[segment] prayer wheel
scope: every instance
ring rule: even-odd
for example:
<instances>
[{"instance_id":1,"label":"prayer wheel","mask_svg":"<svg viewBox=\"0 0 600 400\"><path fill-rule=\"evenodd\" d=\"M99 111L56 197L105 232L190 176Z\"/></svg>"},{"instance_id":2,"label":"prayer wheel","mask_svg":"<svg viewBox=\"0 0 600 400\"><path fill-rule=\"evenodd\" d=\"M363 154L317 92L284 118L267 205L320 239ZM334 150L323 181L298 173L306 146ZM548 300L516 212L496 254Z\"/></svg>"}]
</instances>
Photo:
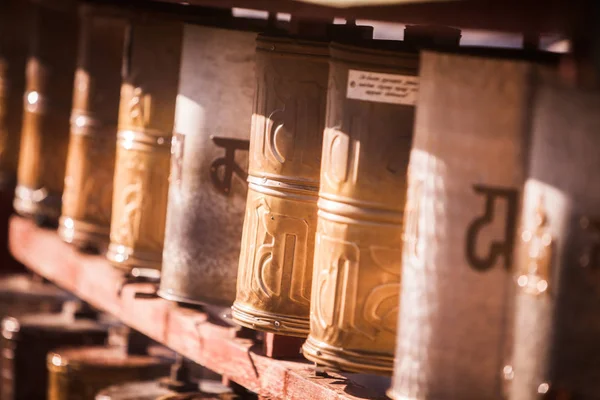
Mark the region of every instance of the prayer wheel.
<instances>
[{"instance_id":1,"label":"prayer wheel","mask_svg":"<svg viewBox=\"0 0 600 400\"><path fill-rule=\"evenodd\" d=\"M600 106L600 92L596 89L566 87L555 81L548 80L540 86L534 98L530 160L524 193L521 230L515 235L518 246L514 276L517 289L514 346L512 361L508 371L511 378L509 391L511 400L530 400L544 398L573 400L598 398L600 391L600 365L597 358L600 353L600 322L598 318L600 311L600 254L599 250L600 226L598 211L600 200L600 186L593 172L600 170L600 160L596 154L600 144L600 117L597 112Z\"/></svg>"},{"instance_id":2,"label":"prayer wheel","mask_svg":"<svg viewBox=\"0 0 600 400\"><path fill-rule=\"evenodd\" d=\"M70 138L62 203L62 214L59 225L59 234L62 239L83 248L106 250L109 241L116 145L117 127L123 51L127 21L110 9L83 4L80 8L80 34L78 60L74 86Z\"/></svg>"},{"instance_id":3,"label":"prayer wheel","mask_svg":"<svg viewBox=\"0 0 600 400\"><path fill-rule=\"evenodd\" d=\"M529 54L520 51L468 49L461 52L424 51L421 55L419 97L408 174L408 189L403 232L402 284L393 385L387 394L394 399L440 399L483 400L504 398L503 368L509 357L514 286L512 280L514 238L525 174L530 112L529 105L536 77L552 68L554 57L537 53Z\"/></svg>"},{"instance_id":4,"label":"prayer wheel","mask_svg":"<svg viewBox=\"0 0 600 400\"><path fill-rule=\"evenodd\" d=\"M256 33L187 25L184 30L183 53L175 122L175 132L172 143L171 169L166 228L159 295L164 298L180 302L199 304L205 303L229 306L235 299L235 287L247 191L248 150L255 80L254 67L254 53Z\"/></svg>"},{"instance_id":5,"label":"prayer wheel","mask_svg":"<svg viewBox=\"0 0 600 400\"><path fill-rule=\"evenodd\" d=\"M27 2L16 0L4 0L0 6L0 191L13 191L16 178L23 113L23 94L25 90L25 68L27 57L28 43L27 36L29 24L28 13L30 6Z\"/></svg>"},{"instance_id":6,"label":"prayer wheel","mask_svg":"<svg viewBox=\"0 0 600 400\"><path fill-rule=\"evenodd\" d=\"M135 267L139 268L160 269L161 265L167 204L171 141L179 76L183 25L175 20L160 19L155 15L148 15L144 18L134 18L129 26L126 41L126 51L123 82L121 87L118 131L109 246L107 257L116 267L128 271Z\"/></svg>"},{"instance_id":7,"label":"prayer wheel","mask_svg":"<svg viewBox=\"0 0 600 400\"><path fill-rule=\"evenodd\" d=\"M34 218L41 224L57 225L60 214L69 135L69 127L77 49L77 19L75 3L71 0L38 0L32 6L32 22L29 53L26 70L26 88L24 96L24 112L17 181L15 192L14 208L20 214Z\"/></svg>"},{"instance_id":8,"label":"prayer wheel","mask_svg":"<svg viewBox=\"0 0 600 400\"><path fill-rule=\"evenodd\" d=\"M312 292L310 334L303 347L305 357L323 367L336 370L388 374L392 372L400 286L400 271L402 248L402 224L406 186L406 173L412 140L415 106L418 89L418 53L413 42L368 41L356 46L333 42L330 49L331 57L326 127L324 132ZM460 39L460 31L448 28L447 40L455 46Z\"/></svg>"},{"instance_id":9,"label":"prayer wheel","mask_svg":"<svg viewBox=\"0 0 600 400\"><path fill-rule=\"evenodd\" d=\"M49 353L47 359L47 365L49 373L48 400L94 399L95 395L101 390L109 386L121 383L139 380L141 381L154 379L168 374L171 361L163 357L144 354L130 354L119 346L86 346L88 347L58 349Z\"/></svg>"},{"instance_id":10,"label":"prayer wheel","mask_svg":"<svg viewBox=\"0 0 600 400\"><path fill-rule=\"evenodd\" d=\"M104 344L107 338L108 330L106 326L82 314L74 308L75 303L66 303L62 313L29 314L19 317L7 317L2 322L2 379L0 387L2 400L17 399L21 400L42 399L46 396L48 376L46 366L46 359L47 353L57 347L69 346L96 345Z\"/></svg>"},{"instance_id":11,"label":"prayer wheel","mask_svg":"<svg viewBox=\"0 0 600 400\"><path fill-rule=\"evenodd\" d=\"M320 153L324 123L328 70L328 43L324 41L312 41L283 36L260 34L257 39L256 60L257 87L255 96L249 155L248 191L237 282L236 298L232 310L233 319L241 325L260 330L295 336L307 336L309 325L310 286L317 213L317 198L320 163Z\"/></svg>"},{"instance_id":12,"label":"prayer wheel","mask_svg":"<svg viewBox=\"0 0 600 400\"><path fill-rule=\"evenodd\" d=\"M171 366L171 375L167 377L152 381L144 381L130 382L109 387L103 390L96 395L95 400L149 400L178 398L189 399L199 398L206 399L214 399L233 400L237 398L233 393L231 389L216 380L202 379L198 382L194 381L191 376L191 370L184 361L180 357L177 362Z\"/></svg>"},{"instance_id":13,"label":"prayer wheel","mask_svg":"<svg viewBox=\"0 0 600 400\"><path fill-rule=\"evenodd\" d=\"M13 274L0 278L0 319L9 316L17 317L25 314L45 312L47 313L60 311L64 302L71 299L73 297L52 284L43 282L41 278L35 277L35 278L28 274Z\"/></svg>"}]
</instances>

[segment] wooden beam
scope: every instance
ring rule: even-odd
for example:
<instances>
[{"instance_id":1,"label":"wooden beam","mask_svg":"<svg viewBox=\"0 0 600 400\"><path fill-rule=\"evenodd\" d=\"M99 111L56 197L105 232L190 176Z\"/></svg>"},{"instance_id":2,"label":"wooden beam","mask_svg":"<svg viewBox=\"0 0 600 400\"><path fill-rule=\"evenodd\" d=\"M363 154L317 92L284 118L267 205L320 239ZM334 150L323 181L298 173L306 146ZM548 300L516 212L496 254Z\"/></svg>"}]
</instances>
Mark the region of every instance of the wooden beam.
<instances>
[{"instance_id":1,"label":"wooden beam","mask_svg":"<svg viewBox=\"0 0 600 400\"><path fill-rule=\"evenodd\" d=\"M324 378L315 376L312 366L306 361L283 361L270 358L265 355L261 346L252 340L238 337L236 328L212 323L206 314L196 310L179 307L175 304L158 298L136 298L136 293L151 293L155 288L150 284L132 284L124 287L120 297L117 293L124 278L120 272L111 267L103 257L82 254L59 239L55 232L37 227L34 222L13 215L10 222L9 243L12 254L27 267L100 309L113 315L131 327L145 334L190 359L267 398L340 400L344 399L385 398L384 394L390 379L377 377L376 384L365 384L363 375L358 381L351 375L330 374Z\"/></svg>"}]
</instances>

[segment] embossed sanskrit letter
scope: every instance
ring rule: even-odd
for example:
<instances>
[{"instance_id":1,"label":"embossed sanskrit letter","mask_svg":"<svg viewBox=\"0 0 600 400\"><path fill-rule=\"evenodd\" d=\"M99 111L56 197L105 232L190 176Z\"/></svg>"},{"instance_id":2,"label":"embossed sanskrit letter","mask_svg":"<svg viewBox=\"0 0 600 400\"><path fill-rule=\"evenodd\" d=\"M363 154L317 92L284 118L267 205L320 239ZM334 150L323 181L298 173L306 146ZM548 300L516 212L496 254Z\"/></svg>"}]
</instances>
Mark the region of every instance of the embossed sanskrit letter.
<instances>
[{"instance_id":1,"label":"embossed sanskrit letter","mask_svg":"<svg viewBox=\"0 0 600 400\"><path fill-rule=\"evenodd\" d=\"M493 267L500 255L504 257L504 264L507 269L512 265L512 257L516 227L516 222L518 198L518 192L514 189L493 187L489 187L481 185L473 185L475 193L486 196L485 209L484 214L476 218L469 226L466 233L466 258L471 267L479 271L485 271ZM487 256L482 258L477 255L477 237L485 226L493 222L495 210L496 199L504 199L507 204L507 211L504 234L504 240L501 242L496 241L492 242Z\"/></svg>"},{"instance_id":2,"label":"embossed sanskrit letter","mask_svg":"<svg viewBox=\"0 0 600 400\"><path fill-rule=\"evenodd\" d=\"M244 140L231 138L227 138L211 136L212 141L218 146L225 149L225 156L216 159L212 162L210 170L212 182L216 189L226 195L230 193L231 187L232 177L234 173L240 177L244 182L247 178L247 172L242 169L235 161L235 150L243 150L248 151L249 147L249 140ZM224 166L224 171L223 180L220 179L217 171L220 166Z\"/></svg>"}]
</instances>

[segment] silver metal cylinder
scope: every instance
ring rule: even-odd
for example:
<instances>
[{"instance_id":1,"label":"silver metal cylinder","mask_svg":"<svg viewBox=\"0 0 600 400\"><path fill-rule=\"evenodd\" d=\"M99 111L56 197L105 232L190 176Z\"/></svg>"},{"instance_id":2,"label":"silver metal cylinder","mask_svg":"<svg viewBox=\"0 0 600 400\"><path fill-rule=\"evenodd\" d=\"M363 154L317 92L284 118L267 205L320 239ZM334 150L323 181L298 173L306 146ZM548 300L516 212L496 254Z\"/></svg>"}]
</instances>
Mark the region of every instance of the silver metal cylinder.
<instances>
[{"instance_id":1,"label":"silver metal cylinder","mask_svg":"<svg viewBox=\"0 0 600 400\"><path fill-rule=\"evenodd\" d=\"M207 303L229 306L235 298L235 289L247 189L247 163L255 81L254 64L255 33L186 25L184 33L183 55L176 109L175 132L172 143L171 170L161 284L159 294L162 298L189 303Z\"/></svg>"},{"instance_id":2,"label":"silver metal cylinder","mask_svg":"<svg viewBox=\"0 0 600 400\"><path fill-rule=\"evenodd\" d=\"M526 165L525 158L529 133L527 123L533 78L540 70L534 63L521 60L522 55L488 52L481 55L454 54L426 51L421 56L419 100L408 173L408 192L404 220L402 282L394 380L388 395L396 399L446 399L479 400L503 398L503 367L510 352L509 342L513 288L510 269L513 264L514 237Z\"/></svg>"},{"instance_id":3,"label":"silver metal cylinder","mask_svg":"<svg viewBox=\"0 0 600 400\"><path fill-rule=\"evenodd\" d=\"M544 83L536 93L533 117L530 161L523 201L522 227L517 236L520 249L518 254L515 272L517 290L514 346L510 400L531 400L549 396L554 399L596 399L600 394L600 339L600 270L600 218L598 208L600 201L600 185L594 173L600 170L600 160L597 151L600 146L600 91L566 88L554 83Z\"/></svg>"}]
</instances>

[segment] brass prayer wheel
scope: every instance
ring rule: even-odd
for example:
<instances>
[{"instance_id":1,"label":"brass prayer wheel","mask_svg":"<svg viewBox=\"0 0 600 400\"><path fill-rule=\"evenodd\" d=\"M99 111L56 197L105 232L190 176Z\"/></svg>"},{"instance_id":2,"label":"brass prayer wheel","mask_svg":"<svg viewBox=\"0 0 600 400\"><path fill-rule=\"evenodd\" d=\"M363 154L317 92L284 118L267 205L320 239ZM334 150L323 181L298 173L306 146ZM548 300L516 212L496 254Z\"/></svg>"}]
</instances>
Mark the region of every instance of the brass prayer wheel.
<instances>
[{"instance_id":1,"label":"brass prayer wheel","mask_svg":"<svg viewBox=\"0 0 600 400\"><path fill-rule=\"evenodd\" d=\"M172 144L171 170L166 230L159 296L179 302L217 304L229 307L235 299L235 288L247 191L248 150L255 80L254 67L254 54L256 33L185 25L183 53L175 122L175 133Z\"/></svg>"},{"instance_id":2,"label":"brass prayer wheel","mask_svg":"<svg viewBox=\"0 0 600 400\"><path fill-rule=\"evenodd\" d=\"M88 316L82 315L76 308L76 303L66 303L62 313L29 314L19 317L7 317L2 322L2 379L0 387L2 400L18 399L23 400L46 398L48 376L46 366L46 359L47 353L57 347L102 344L106 341L108 330L106 326L92 319L92 315Z\"/></svg>"},{"instance_id":3,"label":"brass prayer wheel","mask_svg":"<svg viewBox=\"0 0 600 400\"><path fill-rule=\"evenodd\" d=\"M25 68L28 48L27 43L27 28L29 24L28 16L29 6L28 2L16 0L4 0L0 6L0 191L13 191L16 179L23 109L23 94L25 90Z\"/></svg>"},{"instance_id":4,"label":"brass prayer wheel","mask_svg":"<svg viewBox=\"0 0 600 400\"><path fill-rule=\"evenodd\" d=\"M304 356L322 366L341 370L379 373L391 371L392 366L400 276L402 213L406 186L405 178L411 142L417 84L418 54L411 46L397 51L377 49L375 40L361 47L332 43L326 125L323 140L321 179L318 206L319 210L313 278L310 334L303 348ZM379 95L371 95L361 88L373 81L382 85L384 79L397 86ZM394 94L395 89L401 97L385 97Z\"/></svg>"},{"instance_id":5,"label":"brass prayer wheel","mask_svg":"<svg viewBox=\"0 0 600 400\"><path fill-rule=\"evenodd\" d=\"M69 126L77 48L77 17L73 0L35 1L32 7L32 25L30 35L30 48L26 71L26 88L24 96L24 112L14 207L18 213L35 218L39 222L56 226L60 214L69 135Z\"/></svg>"},{"instance_id":6,"label":"brass prayer wheel","mask_svg":"<svg viewBox=\"0 0 600 400\"><path fill-rule=\"evenodd\" d=\"M130 381L154 379L167 374L169 370L170 360L161 357L146 355L129 354L122 348L118 346L90 346L86 347L59 349L48 353L47 364L49 372L48 400L94 399L95 395L101 390L109 386Z\"/></svg>"},{"instance_id":7,"label":"brass prayer wheel","mask_svg":"<svg viewBox=\"0 0 600 400\"><path fill-rule=\"evenodd\" d=\"M516 236L518 247L513 274L517 290L514 347L510 368L510 400L555 399L596 399L600 393L600 367L598 363L600 327L600 280L597 269L600 264L598 235L600 231L598 208L600 201L600 185L592 171L600 170L600 159L596 156L600 143L600 117L597 112L600 106L600 91L596 88L571 88L549 80L539 87L534 98L531 149L529 156L529 168L523 197L522 225Z\"/></svg>"},{"instance_id":8,"label":"brass prayer wheel","mask_svg":"<svg viewBox=\"0 0 600 400\"><path fill-rule=\"evenodd\" d=\"M126 270L136 267L141 268L160 269L161 265L167 202L171 139L173 128L180 64L183 24L173 20L162 20L149 15L143 19L134 19L129 27L126 43L127 53L124 63L124 80L121 88L118 127L118 132L110 233L110 243L107 257L116 267Z\"/></svg>"},{"instance_id":9,"label":"brass prayer wheel","mask_svg":"<svg viewBox=\"0 0 600 400\"><path fill-rule=\"evenodd\" d=\"M249 156L248 191L238 275L236 299L232 309L233 319L243 326L284 335L307 336L309 327L310 286L317 215L317 204L322 136L324 124L328 69L328 42L309 41L289 37L261 35L257 38L256 61L257 86L254 105Z\"/></svg>"},{"instance_id":10,"label":"brass prayer wheel","mask_svg":"<svg viewBox=\"0 0 600 400\"><path fill-rule=\"evenodd\" d=\"M62 203L62 214L59 224L59 234L62 239L79 247L106 250L109 241L116 145L117 126L123 51L127 21L110 10L83 4L80 8L80 35L78 59L75 77L69 146Z\"/></svg>"},{"instance_id":11,"label":"brass prayer wheel","mask_svg":"<svg viewBox=\"0 0 600 400\"><path fill-rule=\"evenodd\" d=\"M388 395L395 399L504 399L503 367L509 358L514 287L510 270L513 266L514 238L525 174L530 111L529 106L535 78L545 72L547 62L552 65L553 57L516 51L472 49L454 53L427 51L421 53L419 97L408 174L408 189L403 233L402 282L394 376Z\"/></svg>"}]
</instances>

